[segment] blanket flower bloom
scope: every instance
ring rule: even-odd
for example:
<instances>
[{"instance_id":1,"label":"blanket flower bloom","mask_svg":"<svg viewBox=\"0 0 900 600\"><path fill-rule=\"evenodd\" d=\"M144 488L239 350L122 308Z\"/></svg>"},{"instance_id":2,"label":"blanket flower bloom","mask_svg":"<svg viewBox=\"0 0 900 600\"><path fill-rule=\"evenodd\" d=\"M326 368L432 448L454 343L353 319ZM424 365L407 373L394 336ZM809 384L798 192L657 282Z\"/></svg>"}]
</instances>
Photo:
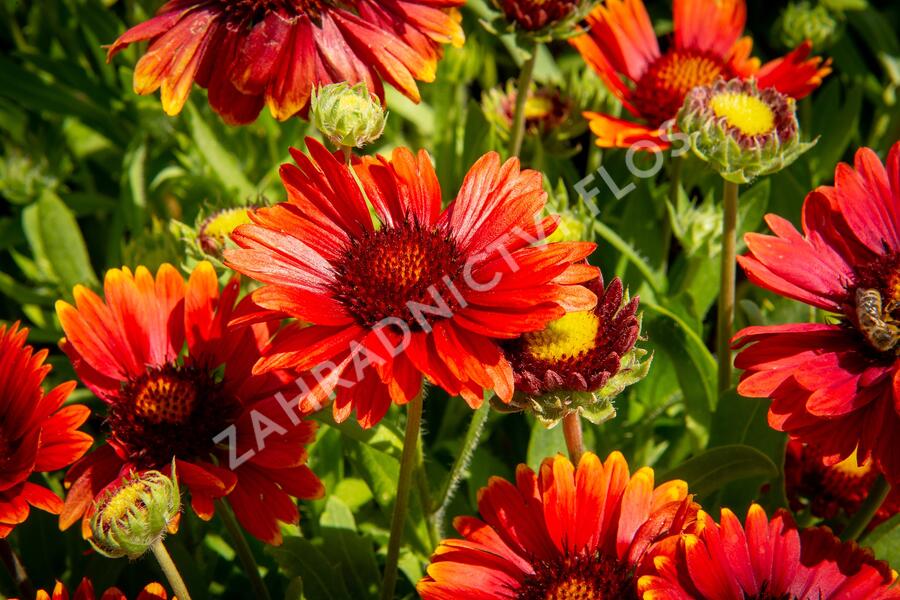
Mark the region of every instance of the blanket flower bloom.
<instances>
[{"instance_id":1,"label":"blanket flower bloom","mask_svg":"<svg viewBox=\"0 0 900 600\"><path fill-rule=\"evenodd\" d=\"M841 163L836 169L834 186L821 186L807 195L803 208L803 235L785 219L771 214L766 219L774 235L746 234L749 253L738 259L751 281L766 289L838 315L839 322L792 324L750 327L736 333L735 347L745 347L736 358L735 366L745 370L737 391L743 396L773 399L769 412L770 426L818 449L826 465L835 465L856 452L860 465L871 458L875 467L892 483L900 482L900 454L894 441L900 430L900 362L898 358L900 287L900 142L891 149L884 166L872 150L861 148L855 156L855 168Z\"/></svg>"},{"instance_id":2,"label":"blanket flower bloom","mask_svg":"<svg viewBox=\"0 0 900 600\"><path fill-rule=\"evenodd\" d=\"M245 124L255 120L265 103L279 121L307 112L312 90L320 86L343 81L366 84L371 92L384 100L383 81L390 84L416 103L421 98L415 81L433 81L443 44L462 45L464 38L457 9L464 0L352 0L339 2L332 0L168 0L155 17L128 30L109 47L109 58L135 42L150 40L149 47L134 69L134 89L137 94L150 94L161 88L161 102L167 115L179 114L194 82L207 89L210 106L229 124Z\"/></svg>"},{"instance_id":3,"label":"blanket flower bloom","mask_svg":"<svg viewBox=\"0 0 900 600\"><path fill-rule=\"evenodd\" d=\"M473 517L461 516L453 522L463 539L445 539L434 553L425 578L418 583L417 590L424 600L480 599L611 598L623 600L637 599L635 574L639 564L657 540L679 533L697 512L684 481L674 480L655 487L653 470L644 467L631 475L624 457L616 451L603 462L593 453L585 453L576 469L563 455L545 459L537 475L523 464L518 467L515 484L495 477L479 492L478 505L483 521Z\"/></svg>"},{"instance_id":4,"label":"blanket flower bloom","mask_svg":"<svg viewBox=\"0 0 900 600\"><path fill-rule=\"evenodd\" d=\"M41 589L37 591L36 600L70 600L70 596L74 600L98 600L93 585L89 579L84 578L72 597L62 582L57 582L51 593ZM167 600L168 596L163 586L157 583L152 583L143 588L138 594L135 600ZM99 600L128 600L127 596L117 588L110 588L103 593Z\"/></svg>"},{"instance_id":5,"label":"blanket flower bloom","mask_svg":"<svg viewBox=\"0 0 900 600\"><path fill-rule=\"evenodd\" d=\"M61 408L76 384L72 382L62 383L46 394L41 386L51 367L44 363L48 353L46 349L36 352L26 344L27 330L16 325L0 325L0 538L6 538L13 529L28 518L31 506L57 515L62 508L62 501L50 490L29 480L32 474L55 471L67 467L83 456L92 444L92 437L78 430L91 413L86 406L72 405Z\"/></svg>"},{"instance_id":6,"label":"blanket flower bloom","mask_svg":"<svg viewBox=\"0 0 900 600\"><path fill-rule=\"evenodd\" d=\"M639 141L652 142L662 150L670 146L666 138L665 124L676 116L688 92L695 87L709 85L718 79L755 79L760 89L772 87L784 94L799 100L818 87L831 68L819 58L808 58L812 46L806 42L785 56L761 65L759 59L751 58L752 38L741 37L746 21L746 5L744 0L674 0L674 35L671 47L662 52L642 0L607 0L592 11L587 20L590 31L571 40L586 62L596 71L607 87L636 121L594 112L585 112L599 147L628 147Z\"/></svg>"},{"instance_id":7,"label":"blanket flower bloom","mask_svg":"<svg viewBox=\"0 0 900 600\"><path fill-rule=\"evenodd\" d=\"M155 278L146 268L109 270L104 281L105 300L81 285L74 289L75 306L59 301L56 309L66 336L60 344L83 382L107 405L108 442L91 452L68 471L65 484L70 487L59 523L64 530L81 518L87 535L93 501L110 484L131 473L152 470L171 476L173 458L180 484L190 492L192 509L202 518L209 519L214 515L214 500L225 497L244 529L267 543L280 543L279 522L296 523L300 515L291 497L312 498L322 496L323 486L307 466L305 445L314 439L315 425L281 409L276 394L294 385L295 375L281 371L256 376L251 371L275 328L264 324L240 327L227 326L235 312L252 309L247 298L235 306L240 284L234 277L221 291L213 265L203 261L196 266L187 283L171 264L160 266ZM258 443L262 431L278 433L264 436L265 445Z\"/></svg>"},{"instance_id":8,"label":"blanket flower bloom","mask_svg":"<svg viewBox=\"0 0 900 600\"><path fill-rule=\"evenodd\" d=\"M832 466L823 465L820 453L813 448L795 440L790 440L786 447L784 470L786 491L792 510L796 512L807 508L813 516L824 519L835 519L842 511L849 517L859 510L879 476L878 471L873 468L871 459L859 464L855 452L846 459ZM876 512L867 528L873 528L900 512L900 489L894 488Z\"/></svg>"},{"instance_id":9,"label":"blanket flower bloom","mask_svg":"<svg viewBox=\"0 0 900 600\"><path fill-rule=\"evenodd\" d=\"M617 414L611 401L626 388L646 376L651 360L640 361L647 352L634 346L640 335L641 320L637 312L639 298L627 298L621 281L616 277L605 287L601 276L584 285L598 296L598 304L589 311L570 312L549 324L545 329L527 334L503 344L504 351L513 368L516 392L509 407L496 403L498 410L529 410L546 426L553 426L569 413L577 412L595 424L604 422Z\"/></svg>"},{"instance_id":10,"label":"blanket flower bloom","mask_svg":"<svg viewBox=\"0 0 900 600\"><path fill-rule=\"evenodd\" d=\"M569 310L588 310L596 304L596 295L578 284L596 276L596 268L576 263L592 252L595 244L579 242L535 245L555 231L557 219L539 217L546 201L539 172L519 169L518 159L501 164L497 153L486 154L469 171L455 200L442 211L441 189L428 155L399 148L389 157L354 159L355 174L316 140L306 140L310 156L291 150L298 166L284 165L281 171L289 201L253 212L253 224L240 226L231 237L241 248L225 252L228 265L266 285L252 293L253 301L271 314L245 315L249 319L270 319L286 314L299 322L282 330L255 369L260 373L281 367L313 372L315 383L301 401L314 408L337 387L333 410L336 421L344 421L354 409L362 427L377 425L393 402L403 405L420 392L424 376L453 395L461 395L473 408L481 405L484 389L492 389L505 403L511 400L514 385L512 370L496 341L540 329ZM365 200L371 201L377 225Z\"/></svg>"},{"instance_id":11,"label":"blanket flower bloom","mask_svg":"<svg viewBox=\"0 0 900 600\"><path fill-rule=\"evenodd\" d=\"M654 571L640 577L638 585L642 600L787 600L804 599L831 600L884 600L900 598L900 590L890 588L898 577L886 564L874 559L870 552L861 549L854 543L842 543L826 528L816 528L799 531L787 511L779 511L770 521L761 506L753 504L750 509L744 527L729 509L723 508L719 525L709 515L700 510L695 524L682 536L675 536L655 546L650 560Z\"/></svg>"}]
</instances>

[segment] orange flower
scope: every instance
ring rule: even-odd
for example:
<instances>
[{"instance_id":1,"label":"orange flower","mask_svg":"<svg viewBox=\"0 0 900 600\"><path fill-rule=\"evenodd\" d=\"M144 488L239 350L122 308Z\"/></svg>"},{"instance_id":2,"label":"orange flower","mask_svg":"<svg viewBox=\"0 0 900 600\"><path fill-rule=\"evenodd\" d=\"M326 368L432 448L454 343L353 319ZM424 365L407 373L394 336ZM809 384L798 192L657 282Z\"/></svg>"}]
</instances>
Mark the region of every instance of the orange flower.
<instances>
[{"instance_id":1,"label":"orange flower","mask_svg":"<svg viewBox=\"0 0 900 600\"><path fill-rule=\"evenodd\" d=\"M299 517L294 498L315 498L323 493L322 485L306 464L305 445L315 438L315 425L281 409L274 395L294 386L294 375L283 370L256 376L250 371L273 333L274 325L227 326L233 315L251 305L249 299L236 304L240 284L235 277L221 290L211 263L201 261L187 281L170 265L161 266L155 278L146 268L109 270L104 281L105 300L80 285L74 291L76 307L60 301L56 308L66 337L61 344L82 381L107 405L108 442L92 451L68 471L65 484L70 487L59 525L65 529L83 517L86 524L93 501L104 488L132 471L157 470L169 476L174 457L179 482L190 491L193 510L204 520L213 517L215 499L226 498L241 525L259 539L275 544L281 541L279 522L297 523Z\"/></svg>"},{"instance_id":2,"label":"orange flower","mask_svg":"<svg viewBox=\"0 0 900 600\"><path fill-rule=\"evenodd\" d=\"M150 47L134 68L134 92L147 95L161 88L162 107L170 116L179 113L194 82L209 90L209 104L230 124L244 124L254 121L265 103L275 118L284 120L298 113L306 115L312 88L335 82L366 83L371 91L383 99L382 81L390 83L410 99L420 101L416 81L433 81L444 43L462 44L464 37L455 8L465 3L461 0L169 0L153 18L128 30L108 49L110 58L132 43L150 39Z\"/></svg>"},{"instance_id":3,"label":"orange flower","mask_svg":"<svg viewBox=\"0 0 900 600\"><path fill-rule=\"evenodd\" d=\"M808 58L812 45L804 43L786 56L760 66L760 60L750 57L752 42L751 37L741 37L746 22L746 6L744 0L674 0L674 38L670 47L662 53L642 0L607 0L604 4L597 6L587 19L590 31L571 40L586 61L600 76L610 91L639 122L594 112L584 113L600 147L627 147L641 140L652 141L661 148L668 147L662 127L665 122L675 117L687 93L695 87L709 85L718 79L755 78L760 89L773 87L782 93L797 98L802 98L820 85L822 78L830 72L829 60L823 64L821 58Z\"/></svg>"},{"instance_id":4,"label":"orange flower","mask_svg":"<svg viewBox=\"0 0 900 600\"><path fill-rule=\"evenodd\" d=\"M692 521L697 510L684 481L670 481L655 487L653 470L644 467L632 475L622 454L614 451L603 464L595 454L585 453L576 469L564 456L545 459L537 475L523 464L518 467L515 484L494 477L479 493L479 509L484 521L470 517L458 517L454 524L464 539L445 539L435 552L425 578L416 587L424 600L490 599L609 598L624 600L637 599L635 569L656 541L681 531L685 523Z\"/></svg>"},{"instance_id":5,"label":"orange flower","mask_svg":"<svg viewBox=\"0 0 900 600\"><path fill-rule=\"evenodd\" d=\"M404 404L420 392L424 377L477 408L481 404L484 389L492 389L507 404L513 397L513 372L497 341L541 328L567 311L592 309L597 296L577 284L596 276L596 268L574 262L584 259L596 246L586 242L544 243L557 226L556 218L541 218L546 199L539 172L520 169L516 158L502 164L496 152L485 155L470 169L455 200L442 210L441 188L427 153L398 148L388 157L367 157L353 163L355 173L315 140L306 139L310 157L292 149L297 166L284 165L281 170L289 201L253 212L253 224L239 226L231 236L240 248L224 252L228 266L266 284L252 294L254 301L269 312L255 317L272 320L288 315L305 324L283 327L256 370L288 368L325 375L304 401L314 408L337 388L333 409L336 421L345 421L354 410L362 427L372 427L380 421L393 403ZM374 217L366 201L373 203Z\"/></svg>"},{"instance_id":6,"label":"orange flower","mask_svg":"<svg viewBox=\"0 0 900 600\"><path fill-rule=\"evenodd\" d=\"M25 345L28 329L20 329L17 323L9 327L0 324L0 538L6 538L14 527L26 520L32 506L57 515L62 507L62 501L48 489L29 481L32 474L55 471L67 467L81 457L92 445L92 437L78 430L91 413L86 406L72 405L61 408L65 400L76 384L72 382L62 383L45 395L41 385L51 367L43 363L48 353L46 349L35 353L31 347Z\"/></svg>"},{"instance_id":7,"label":"orange flower","mask_svg":"<svg viewBox=\"0 0 900 600\"><path fill-rule=\"evenodd\" d=\"M163 586L157 583L148 584L137 596L135 600L167 600L167 594ZM68 591L61 582L57 582L51 594L43 590L38 590L35 600L69 600L70 596ZM72 600L93 600L97 599L92 583L85 577L73 595ZM116 587L106 590L99 600L127 600L127 597ZM177 600L173 595L172 600Z\"/></svg>"}]
</instances>

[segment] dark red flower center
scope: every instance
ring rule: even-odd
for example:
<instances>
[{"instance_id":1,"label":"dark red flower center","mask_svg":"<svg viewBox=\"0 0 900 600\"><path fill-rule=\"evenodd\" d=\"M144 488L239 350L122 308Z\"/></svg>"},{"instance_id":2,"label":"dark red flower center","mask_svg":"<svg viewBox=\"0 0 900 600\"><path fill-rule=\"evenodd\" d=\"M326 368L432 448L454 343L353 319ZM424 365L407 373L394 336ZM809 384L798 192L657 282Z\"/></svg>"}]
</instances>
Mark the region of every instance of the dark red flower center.
<instances>
[{"instance_id":1,"label":"dark red flower center","mask_svg":"<svg viewBox=\"0 0 900 600\"><path fill-rule=\"evenodd\" d=\"M175 457L182 459L208 458L214 447L213 438L229 425L237 415L239 403L224 392L222 384L209 370L188 366L168 365L161 368L148 370L146 374L127 383L110 408L107 420L113 441L126 453L129 460L141 468L160 468L166 465Z\"/></svg>"},{"instance_id":2,"label":"dark red flower center","mask_svg":"<svg viewBox=\"0 0 900 600\"><path fill-rule=\"evenodd\" d=\"M507 20L517 24L522 29L529 31L537 31L567 18L575 9L578 4L577 0L500 0L499 4Z\"/></svg>"},{"instance_id":3,"label":"dark red flower center","mask_svg":"<svg viewBox=\"0 0 900 600\"><path fill-rule=\"evenodd\" d=\"M304 14L314 18L318 17L325 8L333 3L329 0L219 0L219 3L227 16L230 20L242 22L249 21L253 23L260 22L269 12L277 12L288 17L292 17Z\"/></svg>"},{"instance_id":4,"label":"dark red flower center","mask_svg":"<svg viewBox=\"0 0 900 600\"><path fill-rule=\"evenodd\" d=\"M745 600L801 600L789 593L775 594L768 591L765 584L764 585L762 590L759 594L752 596L747 596Z\"/></svg>"},{"instance_id":5,"label":"dark red flower center","mask_svg":"<svg viewBox=\"0 0 900 600\"><path fill-rule=\"evenodd\" d=\"M409 325L413 331L422 329L433 321L451 317L459 307L460 289L452 283L463 272L464 260L454 241L443 231L408 221L392 227L384 227L353 242L335 268L335 283L332 288L334 295L363 326L372 326L379 323L399 325L394 319L398 319Z\"/></svg>"},{"instance_id":6,"label":"dark red flower center","mask_svg":"<svg viewBox=\"0 0 900 600\"><path fill-rule=\"evenodd\" d=\"M634 106L649 123L656 126L676 116L684 101L686 94L695 87L710 85L719 78L730 79L733 74L720 57L712 53L695 50L672 49L664 54L648 67L635 86L633 100Z\"/></svg>"},{"instance_id":7,"label":"dark red flower center","mask_svg":"<svg viewBox=\"0 0 900 600\"><path fill-rule=\"evenodd\" d=\"M637 596L634 587L632 571L627 565L618 559L601 554L583 554L556 561L536 564L534 574L527 576L520 587L516 591L516 600L636 600Z\"/></svg>"}]
</instances>

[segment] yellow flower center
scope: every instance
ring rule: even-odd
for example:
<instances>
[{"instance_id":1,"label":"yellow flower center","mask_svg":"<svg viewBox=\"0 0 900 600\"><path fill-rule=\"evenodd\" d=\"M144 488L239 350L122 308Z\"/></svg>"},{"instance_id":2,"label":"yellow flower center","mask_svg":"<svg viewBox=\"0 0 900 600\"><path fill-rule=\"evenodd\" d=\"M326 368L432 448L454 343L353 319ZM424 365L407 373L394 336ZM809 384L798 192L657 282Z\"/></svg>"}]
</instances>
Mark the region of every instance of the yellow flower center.
<instances>
[{"instance_id":1,"label":"yellow flower center","mask_svg":"<svg viewBox=\"0 0 900 600\"><path fill-rule=\"evenodd\" d=\"M569 358L577 358L584 355L595 347L599 323L598 317L591 311L570 312L562 317L550 323L544 330L530 333L525 336L527 351L538 360L557 361Z\"/></svg>"},{"instance_id":2,"label":"yellow flower center","mask_svg":"<svg viewBox=\"0 0 900 600\"><path fill-rule=\"evenodd\" d=\"M366 111L370 108L370 102L359 95L347 93L342 95L339 99L337 109L339 113L343 115L354 114L361 112Z\"/></svg>"},{"instance_id":3,"label":"yellow flower center","mask_svg":"<svg viewBox=\"0 0 900 600\"><path fill-rule=\"evenodd\" d=\"M236 227L250 222L249 211L245 208L241 207L224 210L215 216L204 225L200 234L211 237L220 242L224 242Z\"/></svg>"},{"instance_id":4,"label":"yellow flower center","mask_svg":"<svg viewBox=\"0 0 900 600\"><path fill-rule=\"evenodd\" d=\"M548 600L605 600L604 596L597 588L595 582L585 578L576 575L559 583L554 589L548 590L545 599Z\"/></svg>"},{"instance_id":5,"label":"yellow flower center","mask_svg":"<svg viewBox=\"0 0 900 600\"><path fill-rule=\"evenodd\" d=\"M144 507L141 497L148 492L148 485L138 479L129 482L118 489L99 507L100 515L100 521L106 532L113 523L123 523L133 511Z\"/></svg>"},{"instance_id":6,"label":"yellow flower center","mask_svg":"<svg viewBox=\"0 0 900 600\"><path fill-rule=\"evenodd\" d=\"M857 453L855 449L854 451L849 457L833 466L832 469L848 477L862 477L868 474L871 470L871 461L867 460L861 467L858 463Z\"/></svg>"},{"instance_id":7,"label":"yellow flower center","mask_svg":"<svg viewBox=\"0 0 900 600\"><path fill-rule=\"evenodd\" d=\"M723 117L730 126L737 129L747 137L770 133L775 127L775 115L772 109L760 99L749 94L736 92L726 92L717 95L710 100L710 107L717 117Z\"/></svg>"},{"instance_id":8,"label":"yellow flower center","mask_svg":"<svg viewBox=\"0 0 900 600\"><path fill-rule=\"evenodd\" d=\"M548 115L553 109L553 104L550 98L543 96L531 96L526 100L525 109L525 119L540 119Z\"/></svg>"},{"instance_id":9,"label":"yellow flower center","mask_svg":"<svg viewBox=\"0 0 900 600\"><path fill-rule=\"evenodd\" d=\"M135 399L135 413L153 423L180 423L187 419L193 411L197 400L197 394L195 386L189 381L164 373L160 373L153 377L149 377L136 392Z\"/></svg>"}]
</instances>

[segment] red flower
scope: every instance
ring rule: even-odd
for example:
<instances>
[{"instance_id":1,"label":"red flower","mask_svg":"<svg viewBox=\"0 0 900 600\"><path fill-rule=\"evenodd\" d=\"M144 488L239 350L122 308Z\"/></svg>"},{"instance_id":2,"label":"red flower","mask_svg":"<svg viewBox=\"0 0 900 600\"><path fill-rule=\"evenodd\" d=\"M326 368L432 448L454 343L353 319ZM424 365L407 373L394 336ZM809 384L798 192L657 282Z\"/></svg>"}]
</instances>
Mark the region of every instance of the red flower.
<instances>
[{"instance_id":1,"label":"red flower","mask_svg":"<svg viewBox=\"0 0 900 600\"><path fill-rule=\"evenodd\" d=\"M900 589L888 589L897 578L886 563L877 561L854 543L842 543L825 528L810 529L800 532L786 511L780 511L769 521L764 510L758 504L750 507L744 528L729 509L721 509L721 526L702 510L698 515L696 523L685 535L672 537L655 546L646 565L655 571L639 577L638 588L643 600L791 600L795 599L838 600L883 600L900 598Z\"/></svg>"},{"instance_id":2,"label":"red flower","mask_svg":"<svg viewBox=\"0 0 900 600\"><path fill-rule=\"evenodd\" d=\"M867 497L879 474L872 466L870 459L859 466L855 452L839 463L831 466L823 465L821 454L809 446L792 439L787 445L784 469L787 496L795 513L808 507L810 514L823 519L835 519L842 511L849 517L856 513ZM895 487L879 508L868 526L870 530L900 512L900 488Z\"/></svg>"},{"instance_id":3,"label":"red flower","mask_svg":"<svg viewBox=\"0 0 900 600\"><path fill-rule=\"evenodd\" d=\"M403 148L394 151L391 158L363 158L354 167L362 190L347 167L315 140L307 139L310 157L292 149L298 167L286 165L280 170L290 201L252 213L255 224L239 226L231 237L242 249L226 251L226 261L235 269L267 284L253 293L254 302L276 314L286 314L309 326L294 325L280 332L256 371L284 368L328 373L307 400L313 407L338 385L334 416L343 422L355 408L360 425L368 428L379 422L393 401L402 405L419 393L423 375L453 395L461 394L473 407L481 404L484 389L493 389L508 403L513 393L513 375L495 340L539 329L569 309L592 308L597 297L577 283L597 275L593 267L571 264L586 257L595 247L589 243L561 243L533 246L555 230L556 219L539 219L546 200L539 172L521 171L515 158L502 165L494 152L483 157L471 168L456 199L442 212L441 191L433 168L425 151L415 155ZM379 226L375 226L365 198L372 202Z\"/></svg>"},{"instance_id":4,"label":"red flower","mask_svg":"<svg viewBox=\"0 0 900 600\"><path fill-rule=\"evenodd\" d=\"M62 507L62 501L48 489L29 481L32 474L55 471L67 467L80 458L92 445L92 437L78 430L91 413L86 406L74 405L60 408L75 386L75 382L62 383L45 395L41 384L52 367L43 364L48 354L45 349L35 353L31 347L25 345L28 329L20 329L17 322L10 327L0 324L0 538L6 538L14 527L26 520L32 506L57 515Z\"/></svg>"},{"instance_id":5,"label":"red flower","mask_svg":"<svg viewBox=\"0 0 900 600\"><path fill-rule=\"evenodd\" d=\"M751 281L767 289L839 315L838 323L810 323L746 328L735 336L736 347L750 346L737 355L735 365L745 370L737 391L744 396L770 398L769 425L821 450L825 464L834 465L856 451L860 463L870 459L892 484L900 481L900 447L894 442L900 431L900 364L897 357L897 302L900 298L900 142L892 148L885 168L871 149L862 149L856 154L855 169L843 163L837 166L834 186L821 186L807 196L803 208L803 236L785 219L770 214L766 219L774 235L746 234L749 254L738 259Z\"/></svg>"},{"instance_id":6,"label":"red flower","mask_svg":"<svg viewBox=\"0 0 900 600\"><path fill-rule=\"evenodd\" d=\"M689 91L695 87L709 85L718 79L755 78L760 89L774 87L781 93L801 99L821 84L822 78L830 72L829 61L823 65L821 58L808 59L812 44L806 42L787 55L760 66L759 59L751 58L752 38L741 37L746 21L746 6L744 0L674 0L674 37L670 48L662 52L642 0L608 0L595 8L588 18L589 32L570 41L637 122L594 112L584 113L600 147L628 147L638 141L648 140L663 148L669 147L661 127L668 120L674 118Z\"/></svg>"},{"instance_id":7,"label":"red flower","mask_svg":"<svg viewBox=\"0 0 900 600\"><path fill-rule=\"evenodd\" d=\"M167 594L163 586L157 583L153 583L146 586L137 596L136 600L167 600ZM38 590L36 600L69 600L70 596L63 583L57 582L51 595L44 590ZM73 595L72 600L93 600L97 599L92 583L85 577ZM104 592L100 600L127 600L126 596L117 588L110 588ZM173 596L172 600L176 600Z\"/></svg>"},{"instance_id":8,"label":"red flower","mask_svg":"<svg viewBox=\"0 0 900 600\"><path fill-rule=\"evenodd\" d=\"M110 58L132 43L150 39L150 47L134 68L134 90L140 94L149 94L161 87L162 108L171 116L180 112L194 82L209 90L209 104L230 124L244 124L254 121L265 103L280 121L307 110L313 87L342 81L366 83L371 91L383 99L382 81L388 82L412 100L420 101L416 81L433 81L442 44L462 45L464 37L456 10L465 0L238 0L168 0L155 17L125 32L109 49Z\"/></svg>"},{"instance_id":9,"label":"red flower","mask_svg":"<svg viewBox=\"0 0 900 600\"><path fill-rule=\"evenodd\" d=\"M458 517L454 524L464 539L445 539L435 552L425 578L416 587L424 600L460 600L574 598L613 598L620 600L635 599L635 569L656 540L680 531L686 522L693 519L696 509L683 481L670 481L654 488L654 471L644 467L631 476L624 456L614 451L603 464L595 454L585 453L576 470L563 455L544 460L538 476L523 464L518 467L515 485L496 477L479 494L479 509L484 521L469 517Z\"/></svg>"},{"instance_id":10,"label":"red flower","mask_svg":"<svg viewBox=\"0 0 900 600\"><path fill-rule=\"evenodd\" d=\"M215 499L226 497L240 523L253 535L269 543L281 543L278 521L296 523L299 511L290 497L311 498L322 496L322 485L306 465L305 445L314 439L315 425L281 409L274 394L293 386L293 376L284 370L256 376L250 372L274 330L266 325L227 327L234 314L250 304L247 300L234 306L240 287L236 277L220 292L216 274L210 263L201 262L186 282L171 265L160 266L155 279L146 268L110 270L105 277L105 300L80 285L74 289L76 307L60 301L56 308L66 337L61 344L82 381L107 405L108 441L70 469L65 480L70 489L61 516L61 528L67 528L83 516L85 526L93 500L108 485L131 471L153 469L169 474L173 457L177 463L178 482L190 490L193 509L202 519L212 518Z\"/></svg>"}]
</instances>

